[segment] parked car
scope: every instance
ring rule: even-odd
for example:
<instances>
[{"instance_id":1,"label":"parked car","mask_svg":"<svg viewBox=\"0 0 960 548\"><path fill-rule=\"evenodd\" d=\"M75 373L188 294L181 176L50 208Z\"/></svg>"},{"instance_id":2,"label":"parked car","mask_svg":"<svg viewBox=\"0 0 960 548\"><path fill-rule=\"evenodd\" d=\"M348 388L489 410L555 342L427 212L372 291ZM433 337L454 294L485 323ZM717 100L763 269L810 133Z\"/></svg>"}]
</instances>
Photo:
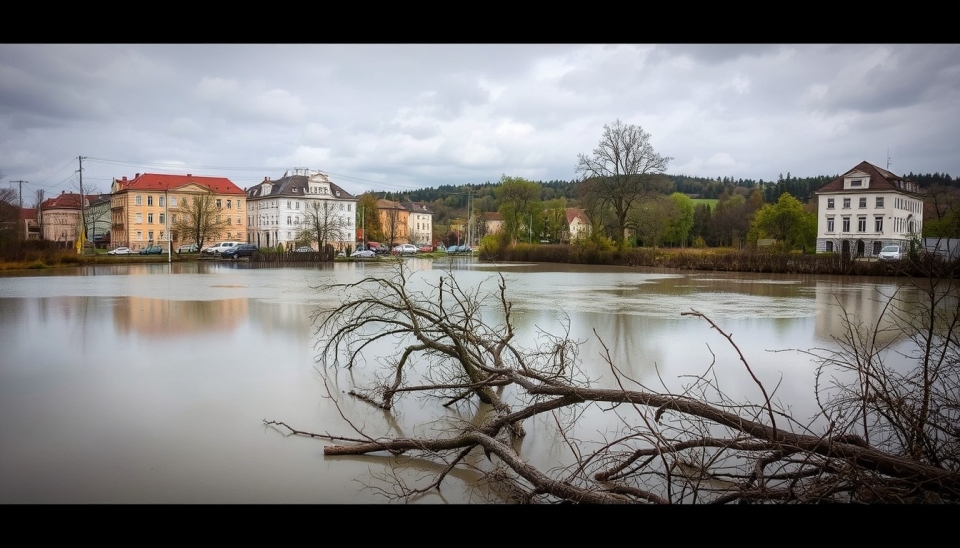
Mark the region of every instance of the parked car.
<instances>
[{"instance_id":1,"label":"parked car","mask_svg":"<svg viewBox=\"0 0 960 548\"><path fill-rule=\"evenodd\" d=\"M179 246L176 253L195 253L198 251L198 247L196 243L191 244L187 244Z\"/></svg>"},{"instance_id":2,"label":"parked car","mask_svg":"<svg viewBox=\"0 0 960 548\"><path fill-rule=\"evenodd\" d=\"M392 252L395 254L415 254L419 251L416 245L410 244L402 244L393 248Z\"/></svg>"},{"instance_id":3,"label":"parked car","mask_svg":"<svg viewBox=\"0 0 960 548\"><path fill-rule=\"evenodd\" d=\"M888 262L898 261L902 259L902 252L899 246L895 245L890 245L883 247L878 255L878 260Z\"/></svg>"},{"instance_id":4,"label":"parked car","mask_svg":"<svg viewBox=\"0 0 960 548\"><path fill-rule=\"evenodd\" d=\"M293 250L296 252L317 252L312 247L308 246L303 246Z\"/></svg>"},{"instance_id":5,"label":"parked car","mask_svg":"<svg viewBox=\"0 0 960 548\"><path fill-rule=\"evenodd\" d=\"M229 259L233 259L235 260L241 257L251 257L254 253L258 252L258 247L254 244L240 244L228 248L220 253L221 258Z\"/></svg>"},{"instance_id":6,"label":"parked car","mask_svg":"<svg viewBox=\"0 0 960 548\"><path fill-rule=\"evenodd\" d=\"M154 246L149 246L139 252L141 255L162 254L163 250L161 246L153 245Z\"/></svg>"},{"instance_id":7,"label":"parked car","mask_svg":"<svg viewBox=\"0 0 960 548\"><path fill-rule=\"evenodd\" d=\"M123 255L132 254L135 252L127 247L121 246L107 252L108 255Z\"/></svg>"},{"instance_id":8,"label":"parked car","mask_svg":"<svg viewBox=\"0 0 960 548\"><path fill-rule=\"evenodd\" d=\"M427 253L433 252L433 247L430 245L422 245L418 247L418 251L420 252Z\"/></svg>"},{"instance_id":9,"label":"parked car","mask_svg":"<svg viewBox=\"0 0 960 548\"><path fill-rule=\"evenodd\" d=\"M358 249L351 254L350 257L355 258L373 258L377 255L373 250L367 249Z\"/></svg>"},{"instance_id":10,"label":"parked car","mask_svg":"<svg viewBox=\"0 0 960 548\"><path fill-rule=\"evenodd\" d=\"M203 253L211 255L215 255L220 254L229 249L238 245L240 245L244 242L231 241L226 242L221 242L216 245L209 248L204 249Z\"/></svg>"}]
</instances>

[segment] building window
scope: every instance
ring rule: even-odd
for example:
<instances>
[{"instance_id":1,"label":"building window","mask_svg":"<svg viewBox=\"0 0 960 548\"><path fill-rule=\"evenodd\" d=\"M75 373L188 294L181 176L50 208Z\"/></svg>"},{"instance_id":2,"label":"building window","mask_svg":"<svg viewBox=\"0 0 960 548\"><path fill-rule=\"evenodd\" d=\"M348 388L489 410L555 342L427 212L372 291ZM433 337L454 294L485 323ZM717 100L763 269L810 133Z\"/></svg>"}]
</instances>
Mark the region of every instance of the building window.
<instances>
[{"instance_id":1,"label":"building window","mask_svg":"<svg viewBox=\"0 0 960 548\"><path fill-rule=\"evenodd\" d=\"M176 223L177 221L177 216L176 214L172 214L171 217L171 221L172 223Z\"/></svg>"},{"instance_id":2,"label":"building window","mask_svg":"<svg viewBox=\"0 0 960 548\"><path fill-rule=\"evenodd\" d=\"M148 237L149 241L153 241L154 239L154 231L148 231Z\"/></svg>"},{"instance_id":3,"label":"building window","mask_svg":"<svg viewBox=\"0 0 960 548\"><path fill-rule=\"evenodd\" d=\"M153 197L152 195L148 195L147 198L147 206L153 206Z\"/></svg>"},{"instance_id":4,"label":"building window","mask_svg":"<svg viewBox=\"0 0 960 548\"><path fill-rule=\"evenodd\" d=\"M867 199L866 197L862 197L860 198L859 199L859 208L866 208L867 206Z\"/></svg>"},{"instance_id":5,"label":"building window","mask_svg":"<svg viewBox=\"0 0 960 548\"><path fill-rule=\"evenodd\" d=\"M878 208L883 208L884 206L884 198L882 197L877 197L876 199L876 203L875 207Z\"/></svg>"},{"instance_id":6,"label":"building window","mask_svg":"<svg viewBox=\"0 0 960 548\"><path fill-rule=\"evenodd\" d=\"M300 202L298 200L295 204L295 209L299 210L300 206Z\"/></svg>"},{"instance_id":7,"label":"building window","mask_svg":"<svg viewBox=\"0 0 960 548\"><path fill-rule=\"evenodd\" d=\"M165 224L165 214L161 213L159 215L159 223L161 224Z\"/></svg>"},{"instance_id":8,"label":"building window","mask_svg":"<svg viewBox=\"0 0 960 548\"><path fill-rule=\"evenodd\" d=\"M227 209L232 209L232 200L228 199L227 198L226 203Z\"/></svg>"},{"instance_id":9,"label":"building window","mask_svg":"<svg viewBox=\"0 0 960 548\"><path fill-rule=\"evenodd\" d=\"M827 241L825 244L825 248L826 252L833 252L834 250L834 246L832 241Z\"/></svg>"},{"instance_id":10,"label":"building window","mask_svg":"<svg viewBox=\"0 0 960 548\"><path fill-rule=\"evenodd\" d=\"M175 197L171 197L170 200L170 207L177 207L177 198Z\"/></svg>"},{"instance_id":11,"label":"building window","mask_svg":"<svg viewBox=\"0 0 960 548\"><path fill-rule=\"evenodd\" d=\"M862 185L862 179L857 179L859 180L851 180L850 185L852 187L861 187Z\"/></svg>"},{"instance_id":12,"label":"building window","mask_svg":"<svg viewBox=\"0 0 960 548\"><path fill-rule=\"evenodd\" d=\"M347 211L350 212L352 211L351 207L353 206L351 204L347 204Z\"/></svg>"},{"instance_id":13,"label":"building window","mask_svg":"<svg viewBox=\"0 0 960 548\"><path fill-rule=\"evenodd\" d=\"M232 225L232 219L233 218L227 217L226 221L227 225Z\"/></svg>"},{"instance_id":14,"label":"building window","mask_svg":"<svg viewBox=\"0 0 960 548\"><path fill-rule=\"evenodd\" d=\"M222 204L221 199L216 199L216 200L215 204L217 208L222 208Z\"/></svg>"},{"instance_id":15,"label":"building window","mask_svg":"<svg viewBox=\"0 0 960 548\"><path fill-rule=\"evenodd\" d=\"M843 201L843 208L848 209L851 207L851 199L849 198L844 198Z\"/></svg>"},{"instance_id":16,"label":"building window","mask_svg":"<svg viewBox=\"0 0 960 548\"><path fill-rule=\"evenodd\" d=\"M879 233L883 231L883 218L882 216L878 216L876 217L875 218L875 231Z\"/></svg>"},{"instance_id":17,"label":"building window","mask_svg":"<svg viewBox=\"0 0 960 548\"><path fill-rule=\"evenodd\" d=\"M142 213L136 213L135 218L135 222L138 224L142 224L143 220L142 219Z\"/></svg>"},{"instance_id":18,"label":"building window","mask_svg":"<svg viewBox=\"0 0 960 548\"><path fill-rule=\"evenodd\" d=\"M842 231L845 232L849 232L850 230L850 217L843 217L842 220Z\"/></svg>"},{"instance_id":19,"label":"building window","mask_svg":"<svg viewBox=\"0 0 960 548\"><path fill-rule=\"evenodd\" d=\"M833 232L835 228L834 218L828 218L827 221L827 227L826 231L829 232Z\"/></svg>"},{"instance_id":20,"label":"building window","mask_svg":"<svg viewBox=\"0 0 960 548\"><path fill-rule=\"evenodd\" d=\"M160 231L159 234L159 239L162 240L164 239L164 231Z\"/></svg>"},{"instance_id":21,"label":"building window","mask_svg":"<svg viewBox=\"0 0 960 548\"><path fill-rule=\"evenodd\" d=\"M142 231L136 231L136 239L138 240L142 240Z\"/></svg>"},{"instance_id":22,"label":"building window","mask_svg":"<svg viewBox=\"0 0 960 548\"><path fill-rule=\"evenodd\" d=\"M291 217L292 216L288 216L287 219L286 225L290 225L292 224Z\"/></svg>"},{"instance_id":23,"label":"building window","mask_svg":"<svg viewBox=\"0 0 960 548\"><path fill-rule=\"evenodd\" d=\"M858 232L864 232L866 231L867 219L866 217L858 217Z\"/></svg>"},{"instance_id":24,"label":"building window","mask_svg":"<svg viewBox=\"0 0 960 548\"><path fill-rule=\"evenodd\" d=\"M153 213L148 213L147 216L147 222L148 224L152 224L153 222Z\"/></svg>"},{"instance_id":25,"label":"building window","mask_svg":"<svg viewBox=\"0 0 960 548\"><path fill-rule=\"evenodd\" d=\"M141 197L140 195L136 195L135 198L135 204L138 206L142 205Z\"/></svg>"},{"instance_id":26,"label":"building window","mask_svg":"<svg viewBox=\"0 0 960 548\"><path fill-rule=\"evenodd\" d=\"M237 200L237 210L242 209L242 202L241 200Z\"/></svg>"},{"instance_id":27,"label":"building window","mask_svg":"<svg viewBox=\"0 0 960 548\"><path fill-rule=\"evenodd\" d=\"M287 201L287 210L292 209L291 201Z\"/></svg>"},{"instance_id":28,"label":"building window","mask_svg":"<svg viewBox=\"0 0 960 548\"><path fill-rule=\"evenodd\" d=\"M160 207L164 207L165 205L165 200L164 196L159 196L158 199L158 204ZM162 235L161 238L162 240Z\"/></svg>"},{"instance_id":29,"label":"building window","mask_svg":"<svg viewBox=\"0 0 960 548\"><path fill-rule=\"evenodd\" d=\"M340 203L342 204L339 204L339 208L342 212L344 209L344 204Z\"/></svg>"}]
</instances>

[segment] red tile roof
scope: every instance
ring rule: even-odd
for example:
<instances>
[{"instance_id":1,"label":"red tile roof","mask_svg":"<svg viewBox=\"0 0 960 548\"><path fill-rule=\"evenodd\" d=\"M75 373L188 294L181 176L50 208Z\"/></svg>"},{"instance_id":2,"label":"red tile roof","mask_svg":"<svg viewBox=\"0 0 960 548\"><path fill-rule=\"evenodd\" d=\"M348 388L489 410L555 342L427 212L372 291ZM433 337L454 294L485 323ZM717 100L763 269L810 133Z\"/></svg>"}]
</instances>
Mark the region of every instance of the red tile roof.
<instances>
[{"instance_id":1,"label":"red tile roof","mask_svg":"<svg viewBox=\"0 0 960 548\"><path fill-rule=\"evenodd\" d=\"M825 192L833 192L844 191L844 178L851 173L855 171L859 171L869 175L869 185L867 189L862 189L850 190L853 192L861 192L864 190L874 191L879 190L895 190L909 192L906 188L901 187L897 183L901 181L906 182L905 179L885 169L873 165L865 161L859 164L820 188L816 193ZM913 185L916 188L915 182Z\"/></svg>"},{"instance_id":2,"label":"red tile roof","mask_svg":"<svg viewBox=\"0 0 960 548\"><path fill-rule=\"evenodd\" d=\"M230 180L223 177L212 177L196 176L191 174L181 175L155 174L145 173L136 175L134 179L129 180L125 177L114 182L119 184L117 192L130 190L155 191L175 190L192 183L208 188L216 194L237 194L242 195L246 193Z\"/></svg>"},{"instance_id":3,"label":"red tile roof","mask_svg":"<svg viewBox=\"0 0 960 548\"><path fill-rule=\"evenodd\" d=\"M81 204L79 193L63 193L54 197L45 200L41 203L40 210L53 209L80 209ZM100 196L96 195L85 195L89 204Z\"/></svg>"},{"instance_id":4,"label":"red tile roof","mask_svg":"<svg viewBox=\"0 0 960 548\"><path fill-rule=\"evenodd\" d=\"M589 219L583 209L573 208L566 208L566 214L567 224L571 223L575 219L579 218L582 223L589 225Z\"/></svg>"}]
</instances>

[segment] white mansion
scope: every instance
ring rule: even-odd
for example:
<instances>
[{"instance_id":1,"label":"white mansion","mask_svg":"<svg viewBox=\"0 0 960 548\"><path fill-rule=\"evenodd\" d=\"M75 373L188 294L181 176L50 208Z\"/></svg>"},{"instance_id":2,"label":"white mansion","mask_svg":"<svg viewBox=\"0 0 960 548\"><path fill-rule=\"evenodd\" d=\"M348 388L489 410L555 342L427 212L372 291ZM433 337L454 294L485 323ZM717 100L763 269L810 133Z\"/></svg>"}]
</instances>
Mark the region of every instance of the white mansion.
<instances>
[{"instance_id":1,"label":"white mansion","mask_svg":"<svg viewBox=\"0 0 960 548\"><path fill-rule=\"evenodd\" d=\"M303 231L321 223L325 241L339 251L354 245L356 240L356 206L358 199L330 181L326 175L320 172L309 173L306 168L296 168L276 181L266 177L264 181L246 190L248 207L247 230L247 242L261 247L282 246L289 250L295 247Z\"/></svg>"},{"instance_id":2,"label":"white mansion","mask_svg":"<svg viewBox=\"0 0 960 548\"><path fill-rule=\"evenodd\" d=\"M897 244L904 250L909 249L911 241L919 238L922 229L923 209L923 200L917 183L905 180L889 171L864 161L818 190L818 223L817 252L841 252L846 249L851 255L873 257L886 245Z\"/></svg>"}]
</instances>

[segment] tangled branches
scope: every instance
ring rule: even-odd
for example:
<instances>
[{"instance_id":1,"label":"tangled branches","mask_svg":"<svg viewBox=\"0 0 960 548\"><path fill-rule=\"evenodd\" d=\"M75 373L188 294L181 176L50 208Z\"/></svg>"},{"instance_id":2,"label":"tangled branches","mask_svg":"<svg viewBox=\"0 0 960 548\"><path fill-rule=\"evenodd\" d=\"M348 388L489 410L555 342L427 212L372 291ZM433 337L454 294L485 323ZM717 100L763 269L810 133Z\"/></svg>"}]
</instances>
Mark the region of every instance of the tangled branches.
<instances>
[{"instance_id":1,"label":"tangled branches","mask_svg":"<svg viewBox=\"0 0 960 548\"><path fill-rule=\"evenodd\" d=\"M394 276L372 277L333 289L344 293L342 305L316 314L323 372L366 365L367 352L380 356L385 373L349 394L389 413L403 396L439 397L443 407L472 404L485 410L477 421L450 421L442 434L405 437L349 438L290 431L338 442L324 447L327 455L381 454L414 456L443 464L426 486L401 488L401 497L412 497L440 487L450 471L467 466L476 468L512 500L527 502L638 503L790 503L959 500L960 478L957 468L957 315L934 318L934 327L921 334L921 372L895 376L881 366L884 347L863 338L876 330L861 329L848 321L848 353L814 354L821 362L820 404L825 421L799 421L773 400L773 394L756 376L730 336L697 310L686 313L709 322L737 352L763 400L758 404L733 401L722 392L710 369L678 393L652 390L626 376L607 355L606 364L617 386L599 388L584 377L569 330L561 336L544 334L532 348L517 344L504 277L500 276L497 290L486 294L482 284L467 290L448 274L426 292L410 290L410 273L400 264ZM567 465L548 469L522 457L519 448L525 420L548 418L569 457ZM576 432L577 419L592 410L606 413L614 427L599 437L585 438ZM859 382L835 382L828 394L826 371L850 371ZM466 463L479 452L487 458ZM914 316L913 325L927 325Z\"/></svg>"}]
</instances>

